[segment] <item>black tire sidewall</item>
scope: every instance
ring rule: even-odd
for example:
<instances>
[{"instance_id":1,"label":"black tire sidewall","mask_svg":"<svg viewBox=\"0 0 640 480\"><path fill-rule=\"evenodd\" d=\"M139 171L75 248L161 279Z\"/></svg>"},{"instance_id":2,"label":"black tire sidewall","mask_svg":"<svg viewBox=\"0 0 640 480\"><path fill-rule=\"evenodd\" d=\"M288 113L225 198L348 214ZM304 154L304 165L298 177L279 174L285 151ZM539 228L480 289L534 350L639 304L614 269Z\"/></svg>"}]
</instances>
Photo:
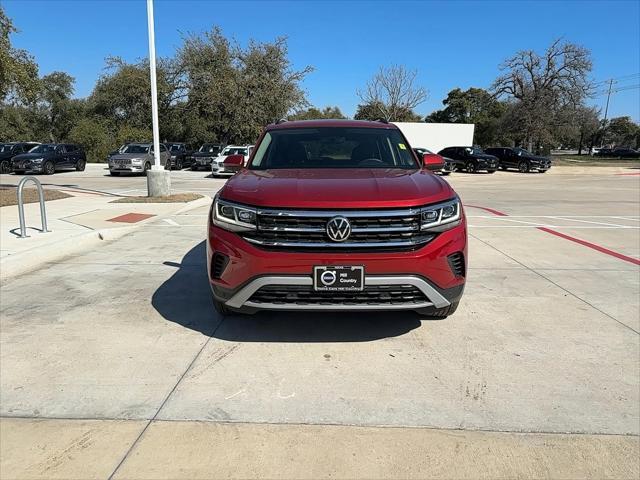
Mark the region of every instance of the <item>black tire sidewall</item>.
<instances>
[{"instance_id":1,"label":"black tire sidewall","mask_svg":"<svg viewBox=\"0 0 640 480\"><path fill-rule=\"evenodd\" d=\"M530 170L529 162L525 161L527 160L522 160L518 165L518 170L522 173L528 173ZM524 170L522 167L524 164Z\"/></svg>"},{"instance_id":2,"label":"black tire sidewall","mask_svg":"<svg viewBox=\"0 0 640 480\"><path fill-rule=\"evenodd\" d=\"M468 173L475 173L476 171L476 166L474 162L473 161L469 161L465 164L465 168Z\"/></svg>"},{"instance_id":3,"label":"black tire sidewall","mask_svg":"<svg viewBox=\"0 0 640 480\"><path fill-rule=\"evenodd\" d=\"M49 175L51 175L55 173L55 165L50 161L46 161L42 168L44 174ZM48 168L49 165L53 168L51 169Z\"/></svg>"}]
</instances>

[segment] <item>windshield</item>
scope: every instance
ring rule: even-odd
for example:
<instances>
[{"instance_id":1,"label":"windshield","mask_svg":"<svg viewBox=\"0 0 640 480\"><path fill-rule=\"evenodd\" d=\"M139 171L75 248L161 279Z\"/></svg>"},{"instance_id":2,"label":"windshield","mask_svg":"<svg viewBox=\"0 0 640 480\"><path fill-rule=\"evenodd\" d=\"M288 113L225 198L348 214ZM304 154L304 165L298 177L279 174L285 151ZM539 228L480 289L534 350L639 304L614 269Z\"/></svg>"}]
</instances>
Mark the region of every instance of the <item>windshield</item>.
<instances>
[{"instance_id":1,"label":"windshield","mask_svg":"<svg viewBox=\"0 0 640 480\"><path fill-rule=\"evenodd\" d=\"M54 152L56 148L56 144L42 144L37 146L30 151L30 153L39 153Z\"/></svg>"},{"instance_id":2,"label":"windshield","mask_svg":"<svg viewBox=\"0 0 640 480\"><path fill-rule=\"evenodd\" d=\"M247 148L233 147L227 147L222 153L221 155L227 155L225 156L232 155L247 155L248 152Z\"/></svg>"},{"instance_id":3,"label":"windshield","mask_svg":"<svg viewBox=\"0 0 640 480\"><path fill-rule=\"evenodd\" d=\"M129 144L131 145L127 145L121 153L132 153L137 154L148 153L149 149L149 147L148 146L133 144Z\"/></svg>"},{"instance_id":4,"label":"windshield","mask_svg":"<svg viewBox=\"0 0 640 480\"><path fill-rule=\"evenodd\" d=\"M173 151L180 151L182 147L182 145L180 144L173 144L170 146L170 150Z\"/></svg>"},{"instance_id":5,"label":"windshield","mask_svg":"<svg viewBox=\"0 0 640 480\"><path fill-rule=\"evenodd\" d=\"M0 153L7 153L12 151L13 144L0 144Z\"/></svg>"},{"instance_id":6,"label":"windshield","mask_svg":"<svg viewBox=\"0 0 640 480\"><path fill-rule=\"evenodd\" d=\"M219 145L211 144L203 144L198 151L200 152L211 153L215 153L219 152L220 148Z\"/></svg>"},{"instance_id":7,"label":"windshield","mask_svg":"<svg viewBox=\"0 0 640 480\"><path fill-rule=\"evenodd\" d=\"M275 130L266 133L255 154L250 168L257 169L311 168L389 168L418 169L417 164L400 132L395 129L369 128L329 127L325 128L307 128Z\"/></svg>"}]
</instances>

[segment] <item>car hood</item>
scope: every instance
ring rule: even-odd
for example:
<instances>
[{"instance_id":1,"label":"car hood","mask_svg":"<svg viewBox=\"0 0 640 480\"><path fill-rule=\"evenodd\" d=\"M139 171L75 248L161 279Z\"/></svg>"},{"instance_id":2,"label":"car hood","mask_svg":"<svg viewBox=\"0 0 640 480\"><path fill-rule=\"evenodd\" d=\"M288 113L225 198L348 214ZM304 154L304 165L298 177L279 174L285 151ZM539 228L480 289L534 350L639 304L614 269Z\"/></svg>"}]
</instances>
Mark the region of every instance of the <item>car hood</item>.
<instances>
[{"instance_id":1,"label":"car hood","mask_svg":"<svg viewBox=\"0 0 640 480\"><path fill-rule=\"evenodd\" d=\"M227 200L255 206L268 207L341 209L346 208L414 207L451 199L456 194L447 182L430 172L421 170L379 169L303 169L241 170L229 180L221 191L221 197Z\"/></svg>"},{"instance_id":2,"label":"car hood","mask_svg":"<svg viewBox=\"0 0 640 480\"><path fill-rule=\"evenodd\" d=\"M13 157L14 162L15 161L24 160L30 160L40 158L46 158L55 155L51 152L47 152L45 153L30 153L20 154Z\"/></svg>"},{"instance_id":3,"label":"car hood","mask_svg":"<svg viewBox=\"0 0 640 480\"><path fill-rule=\"evenodd\" d=\"M548 157L533 155L521 155L521 158L529 160L538 162L543 161L549 161L549 159Z\"/></svg>"},{"instance_id":4,"label":"car hood","mask_svg":"<svg viewBox=\"0 0 640 480\"><path fill-rule=\"evenodd\" d=\"M151 158L151 155L147 153L126 153L122 154L117 154L110 157L110 159L115 160L120 159L124 159L128 160L136 158L145 158L143 159Z\"/></svg>"}]
</instances>

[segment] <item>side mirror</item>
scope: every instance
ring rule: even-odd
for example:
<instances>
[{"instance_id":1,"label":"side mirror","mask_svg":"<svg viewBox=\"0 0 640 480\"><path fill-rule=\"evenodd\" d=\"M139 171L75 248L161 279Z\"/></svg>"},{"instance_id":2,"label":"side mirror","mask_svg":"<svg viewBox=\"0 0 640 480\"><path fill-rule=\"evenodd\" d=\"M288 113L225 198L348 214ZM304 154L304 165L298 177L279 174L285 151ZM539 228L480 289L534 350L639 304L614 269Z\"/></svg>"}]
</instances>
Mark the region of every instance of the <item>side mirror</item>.
<instances>
[{"instance_id":1,"label":"side mirror","mask_svg":"<svg viewBox=\"0 0 640 480\"><path fill-rule=\"evenodd\" d=\"M243 168L244 164L244 155L230 155L225 158L224 164L225 170L231 171L235 173Z\"/></svg>"},{"instance_id":2,"label":"side mirror","mask_svg":"<svg viewBox=\"0 0 640 480\"><path fill-rule=\"evenodd\" d=\"M423 154L423 168L430 171L437 171L441 170L444 166L444 159L441 155L431 153Z\"/></svg>"}]
</instances>

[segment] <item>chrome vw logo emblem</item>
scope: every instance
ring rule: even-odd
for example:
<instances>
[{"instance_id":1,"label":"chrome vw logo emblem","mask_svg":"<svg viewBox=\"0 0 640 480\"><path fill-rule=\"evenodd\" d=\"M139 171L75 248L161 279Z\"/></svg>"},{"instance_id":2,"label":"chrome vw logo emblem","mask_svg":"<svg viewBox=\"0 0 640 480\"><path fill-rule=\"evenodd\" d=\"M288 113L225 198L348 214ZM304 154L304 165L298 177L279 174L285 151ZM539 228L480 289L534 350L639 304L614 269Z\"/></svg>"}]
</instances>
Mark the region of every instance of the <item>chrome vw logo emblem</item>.
<instances>
[{"instance_id":1,"label":"chrome vw logo emblem","mask_svg":"<svg viewBox=\"0 0 640 480\"><path fill-rule=\"evenodd\" d=\"M348 239L351 233L351 225L347 218L341 217L334 217L327 222L326 229L327 234L330 239L336 242L340 242L344 241Z\"/></svg>"}]
</instances>

